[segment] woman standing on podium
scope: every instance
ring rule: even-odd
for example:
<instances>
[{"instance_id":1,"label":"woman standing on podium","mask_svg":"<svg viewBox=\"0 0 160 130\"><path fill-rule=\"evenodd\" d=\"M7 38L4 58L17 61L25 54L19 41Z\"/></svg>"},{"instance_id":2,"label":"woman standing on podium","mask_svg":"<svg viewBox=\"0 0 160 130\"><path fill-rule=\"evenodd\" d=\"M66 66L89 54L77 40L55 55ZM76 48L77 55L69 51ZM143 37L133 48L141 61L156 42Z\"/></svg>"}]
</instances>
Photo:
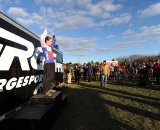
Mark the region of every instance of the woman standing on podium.
<instances>
[{"instance_id":1,"label":"woman standing on podium","mask_svg":"<svg viewBox=\"0 0 160 130\"><path fill-rule=\"evenodd\" d=\"M43 94L45 94L47 96L52 96L54 93L56 91L51 89L55 86L53 82L54 82L55 74L55 66L53 53L52 49L54 48L56 44L56 40L55 35L56 34L52 33L53 36L51 37L47 36L47 29L46 27L43 33L40 38L41 46L43 51L43 55L45 59L44 64L44 74L43 89Z\"/></svg>"}]
</instances>

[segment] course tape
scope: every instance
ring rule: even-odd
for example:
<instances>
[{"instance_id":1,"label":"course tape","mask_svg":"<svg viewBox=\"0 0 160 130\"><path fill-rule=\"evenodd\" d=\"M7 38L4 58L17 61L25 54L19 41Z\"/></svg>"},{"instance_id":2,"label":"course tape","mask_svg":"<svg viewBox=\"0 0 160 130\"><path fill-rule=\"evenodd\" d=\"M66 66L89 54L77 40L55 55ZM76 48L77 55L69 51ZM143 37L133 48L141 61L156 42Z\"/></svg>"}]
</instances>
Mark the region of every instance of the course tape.
<instances>
[{"instance_id":1,"label":"course tape","mask_svg":"<svg viewBox=\"0 0 160 130\"><path fill-rule=\"evenodd\" d=\"M16 108L15 108L8 112L0 116L0 122L1 122L7 118L11 116L17 112L23 109L23 107L31 103L29 102L31 101L29 101L25 103L20 106L19 106Z\"/></svg>"}]
</instances>

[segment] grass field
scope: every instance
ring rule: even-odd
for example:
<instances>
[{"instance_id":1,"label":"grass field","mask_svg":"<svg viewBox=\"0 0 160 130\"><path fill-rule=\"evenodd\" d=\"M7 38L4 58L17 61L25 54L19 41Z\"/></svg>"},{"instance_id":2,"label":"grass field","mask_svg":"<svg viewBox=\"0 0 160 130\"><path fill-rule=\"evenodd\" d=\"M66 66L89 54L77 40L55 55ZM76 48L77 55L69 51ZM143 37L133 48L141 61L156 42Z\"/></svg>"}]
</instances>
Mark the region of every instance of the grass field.
<instances>
[{"instance_id":1,"label":"grass field","mask_svg":"<svg viewBox=\"0 0 160 130\"><path fill-rule=\"evenodd\" d=\"M133 129L142 130L160 130L160 88L156 87L141 87L137 85L129 84L109 83L107 87L102 89L99 82L82 82L79 84L70 84L70 88L63 90L63 93L68 95L68 103L58 118L55 122L54 127L53 125L52 130L135 130Z\"/></svg>"}]
</instances>

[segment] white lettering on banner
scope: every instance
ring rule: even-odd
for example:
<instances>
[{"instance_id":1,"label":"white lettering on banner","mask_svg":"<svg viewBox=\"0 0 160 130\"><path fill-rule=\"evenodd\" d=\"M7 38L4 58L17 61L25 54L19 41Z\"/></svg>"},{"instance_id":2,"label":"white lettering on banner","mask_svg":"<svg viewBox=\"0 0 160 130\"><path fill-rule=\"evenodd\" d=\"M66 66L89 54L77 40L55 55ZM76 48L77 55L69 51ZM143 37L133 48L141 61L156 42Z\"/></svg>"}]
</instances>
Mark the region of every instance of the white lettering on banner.
<instances>
[{"instance_id":1,"label":"white lettering on banner","mask_svg":"<svg viewBox=\"0 0 160 130\"><path fill-rule=\"evenodd\" d=\"M59 71L60 68L62 73L63 72L63 68L61 63L55 63L56 68L55 66L55 72L57 72L57 67Z\"/></svg>"},{"instance_id":2,"label":"white lettering on banner","mask_svg":"<svg viewBox=\"0 0 160 130\"><path fill-rule=\"evenodd\" d=\"M23 81L24 77L19 77L19 79L17 83L16 88L18 88L22 86Z\"/></svg>"},{"instance_id":3,"label":"white lettering on banner","mask_svg":"<svg viewBox=\"0 0 160 130\"><path fill-rule=\"evenodd\" d=\"M44 75L42 74L38 75L34 76L34 75L24 77L24 76L18 78L14 78L16 77L10 79L10 80L7 81L6 79L0 79L0 93L2 90L3 92L4 86L6 90L12 90L14 88L21 88L19 87L30 85L32 83L37 83L42 82Z\"/></svg>"},{"instance_id":4,"label":"white lettering on banner","mask_svg":"<svg viewBox=\"0 0 160 130\"><path fill-rule=\"evenodd\" d=\"M0 44L0 53L1 51L1 50L3 46L4 45Z\"/></svg>"},{"instance_id":5,"label":"white lettering on banner","mask_svg":"<svg viewBox=\"0 0 160 130\"><path fill-rule=\"evenodd\" d=\"M30 70L28 60L26 60L32 56L34 51L34 47L32 43L19 36L12 33L8 31L1 28L0 29L0 37L4 38L5 39L9 40L24 46L27 47L27 51L26 51L16 48L8 46L6 46L0 58L0 70L9 70L15 56L17 56L19 59L21 66L22 70Z\"/></svg>"},{"instance_id":6,"label":"white lettering on banner","mask_svg":"<svg viewBox=\"0 0 160 130\"><path fill-rule=\"evenodd\" d=\"M29 78L29 76L26 76L24 80L24 82L22 86L26 86L28 82Z\"/></svg>"},{"instance_id":7,"label":"white lettering on banner","mask_svg":"<svg viewBox=\"0 0 160 130\"><path fill-rule=\"evenodd\" d=\"M30 76L29 82L28 85L32 84L30 83L34 81L35 76Z\"/></svg>"},{"instance_id":8,"label":"white lettering on banner","mask_svg":"<svg viewBox=\"0 0 160 130\"><path fill-rule=\"evenodd\" d=\"M15 87L17 82L16 83L17 79L18 78L13 78L9 80L6 85L6 90L10 90L14 88Z\"/></svg>"},{"instance_id":9,"label":"white lettering on banner","mask_svg":"<svg viewBox=\"0 0 160 130\"><path fill-rule=\"evenodd\" d=\"M7 80L5 79L0 79L0 92L3 91L3 86L6 84Z\"/></svg>"}]
</instances>

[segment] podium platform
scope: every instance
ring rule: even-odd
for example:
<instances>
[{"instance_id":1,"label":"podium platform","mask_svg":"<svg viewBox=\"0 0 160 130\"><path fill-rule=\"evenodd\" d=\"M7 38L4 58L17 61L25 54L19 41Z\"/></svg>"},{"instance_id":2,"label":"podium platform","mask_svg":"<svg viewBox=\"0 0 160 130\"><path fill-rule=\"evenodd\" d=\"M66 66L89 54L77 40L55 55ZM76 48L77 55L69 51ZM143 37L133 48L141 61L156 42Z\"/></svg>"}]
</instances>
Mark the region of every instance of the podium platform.
<instances>
[{"instance_id":1,"label":"podium platform","mask_svg":"<svg viewBox=\"0 0 160 130\"><path fill-rule=\"evenodd\" d=\"M62 92L61 91L57 91L52 95L54 96L47 96L43 94L38 94L31 97L30 100L31 104L48 104L56 102L55 101L60 103L61 102L62 98ZM60 100L60 101L56 101L59 100Z\"/></svg>"},{"instance_id":2,"label":"podium platform","mask_svg":"<svg viewBox=\"0 0 160 130\"><path fill-rule=\"evenodd\" d=\"M62 92L58 91L57 91L54 96L50 97L44 96L46 95L36 95L31 98L31 104L28 105L23 108L23 110L22 110L11 117L7 119L0 123L3 123L3 125L4 126L0 127L0 130L49 130L53 124L55 120L60 113L67 102L67 97L66 95L62 95Z\"/></svg>"}]
</instances>

